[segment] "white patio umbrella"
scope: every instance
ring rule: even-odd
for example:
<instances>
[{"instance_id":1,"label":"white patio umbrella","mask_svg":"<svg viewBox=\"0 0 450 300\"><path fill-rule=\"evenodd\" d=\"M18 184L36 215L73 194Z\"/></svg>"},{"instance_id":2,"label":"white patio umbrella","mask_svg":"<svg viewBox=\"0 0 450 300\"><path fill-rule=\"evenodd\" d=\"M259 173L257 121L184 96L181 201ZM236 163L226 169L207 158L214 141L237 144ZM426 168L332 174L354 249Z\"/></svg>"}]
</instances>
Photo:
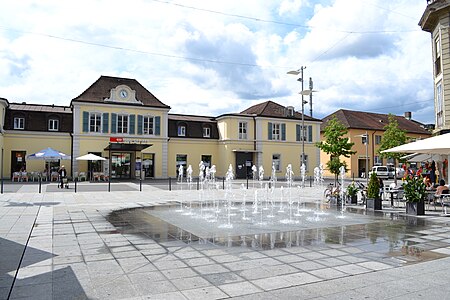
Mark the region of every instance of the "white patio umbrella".
<instances>
[{"instance_id":1,"label":"white patio umbrella","mask_svg":"<svg viewBox=\"0 0 450 300\"><path fill-rule=\"evenodd\" d=\"M429 161L430 162L434 160L435 161L443 161L444 159L442 155L438 154L429 154L413 153L415 154L410 154L402 157L400 158L405 160L408 162L425 162Z\"/></svg>"},{"instance_id":2,"label":"white patio umbrella","mask_svg":"<svg viewBox=\"0 0 450 300\"><path fill-rule=\"evenodd\" d=\"M91 153L84 155L76 158L76 160L87 160L91 161L106 160L105 158L101 157Z\"/></svg>"},{"instance_id":3,"label":"white patio umbrella","mask_svg":"<svg viewBox=\"0 0 450 300\"><path fill-rule=\"evenodd\" d=\"M413 142L382 151L383 152L409 153L432 154L437 154L450 155L450 133L446 134L440 135Z\"/></svg>"},{"instance_id":4,"label":"white patio umbrella","mask_svg":"<svg viewBox=\"0 0 450 300\"><path fill-rule=\"evenodd\" d=\"M78 160L93 161L102 161L106 160L106 159L97 155L90 153L83 155L74 159ZM93 171L89 170L90 174L90 180L92 180L92 172Z\"/></svg>"}]
</instances>

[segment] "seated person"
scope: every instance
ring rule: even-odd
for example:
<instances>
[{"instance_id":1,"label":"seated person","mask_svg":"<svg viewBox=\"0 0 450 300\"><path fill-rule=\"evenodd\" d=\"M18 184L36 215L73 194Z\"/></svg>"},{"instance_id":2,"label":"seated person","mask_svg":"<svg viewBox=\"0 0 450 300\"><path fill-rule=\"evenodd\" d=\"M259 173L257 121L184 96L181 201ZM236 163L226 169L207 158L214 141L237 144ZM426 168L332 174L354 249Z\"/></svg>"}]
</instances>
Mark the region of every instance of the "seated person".
<instances>
[{"instance_id":1,"label":"seated person","mask_svg":"<svg viewBox=\"0 0 450 300\"><path fill-rule=\"evenodd\" d=\"M442 192L444 191L448 191L449 189L445 184L445 182L442 178L439 182L439 186L436 188L436 192L435 195L438 196L444 193Z\"/></svg>"},{"instance_id":2,"label":"seated person","mask_svg":"<svg viewBox=\"0 0 450 300\"><path fill-rule=\"evenodd\" d=\"M427 175L423 180L426 186L426 190L430 190L434 189L433 184L432 184L430 179Z\"/></svg>"}]
</instances>

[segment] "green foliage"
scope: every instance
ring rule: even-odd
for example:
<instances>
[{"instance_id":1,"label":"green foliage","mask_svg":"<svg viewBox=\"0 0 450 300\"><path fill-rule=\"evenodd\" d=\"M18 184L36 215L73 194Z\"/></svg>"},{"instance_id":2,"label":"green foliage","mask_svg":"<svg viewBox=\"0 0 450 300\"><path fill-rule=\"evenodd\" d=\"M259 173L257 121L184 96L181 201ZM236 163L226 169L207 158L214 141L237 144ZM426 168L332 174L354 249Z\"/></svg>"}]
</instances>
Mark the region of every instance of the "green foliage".
<instances>
[{"instance_id":1,"label":"green foliage","mask_svg":"<svg viewBox=\"0 0 450 300\"><path fill-rule=\"evenodd\" d=\"M404 194L407 202L417 202L424 201L426 198L426 186L423 180L422 176L416 176L408 175L410 176L406 176L406 178L404 182L403 181Z\"/></svg>"},{"instance_id":2,"label":"green foliage","mask_svg":"<svg viewBox=\"0 0 450 300\"><path fill-rule=\"evenodd\" d=\"M368 185L367 193L367 197L373 199L378 199L380 195L380 185L379 180L376 175L375 173L371 173Z\"/></svg>"},{"instance_id":3,"label":"green foliage","mask_svg":"<svg viewBox=\"0 0 450 300\"><path fill-rule=\"evenodd\" d=\"M316 146L326 153L334 157L338 157L342 156L349 157L357 152L350 150L355 143L350 143L348 137L342 137L348 133L347 129L335 116L329 120L324 132L325 141L323 141L316 143Z\"/></svg>"},{"instance_id":4,"label":"green foliage","mask_svg":"<svg viewBox=\"0 0 450 300\"><path fill-rule=\"evenodd\" d=\"M352 183L348 185L346 191L347 191L347 195L352 196L358 195L357 194L358 190L359 190L355 183L356 182L352 182Z\"/></svg>"},{"instance_id":5,"label":"green foliage","mask_svg":"<svg viewBox=\"0 0 450 300\"><path fill-rule=\"evenodd\" d=\"M380 152L397 146L402 145L406 143L407 139L405 131L399 129L397 120L396 120L394 115L389 114L388 119L389 123L384 127L385 131L382 137L380 145L378 152L382 158L391 158L397 160L401 157L405 155L404 153L390 153L388 152L384 153Z\"/></svg>"},{"instance_id":6,"label":"green foliage","mask_svg":"<svg viewBox=\"0 0 450 300\"><path fill-rule=\"evenodd\" d=\"M335 178L339 173L340 175L340 167L343 166L347 172L347 166L345 161L340 161L338 157L332 157L326 164L327 167L330 172L335 175Z\"/></svg>"},{"instance_id":7,"label":"green foliage","mask_svg":"<svg viewBox=\"0 0 450 300\"><path fill-rule=\"evenodd\" d=\"M342 137L349 133L347 129L335 116L329 120L324 132L324 136L325 140L317 143L315 145L330 156L330 160L326 163L327 167L331 173L335 175L335 180L337 180L337 177L340 172L340 167L343 166L345 167L347 172L346 164L344 161L340 161L340 156L349 157L357 152L350 150L355 143L350 143L348 137Z\"/></svg>"}]
</instances>

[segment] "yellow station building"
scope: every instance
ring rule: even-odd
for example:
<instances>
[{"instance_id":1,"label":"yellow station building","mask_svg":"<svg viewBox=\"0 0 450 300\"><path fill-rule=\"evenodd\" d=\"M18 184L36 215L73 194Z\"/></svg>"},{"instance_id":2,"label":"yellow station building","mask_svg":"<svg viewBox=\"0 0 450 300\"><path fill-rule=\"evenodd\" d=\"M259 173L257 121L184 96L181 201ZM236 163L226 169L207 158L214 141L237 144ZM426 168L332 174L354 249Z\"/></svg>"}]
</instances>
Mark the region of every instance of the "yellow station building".
<instances>
[{"instance_id":1,"label":"yellow station building","mask_svg":"<svg viewBox=\"0 0 450 300\"><path fill-rule=\"evenodd\" d=\"M56 169L63 163L73 177L85 176L92 179L133 179L142 176L146 178L164 178L177 176L181 165L185 169L191 164L194 177L199 176L200 161L207 167L216 166L216 176L225 176L230 164L237 178L251 177L253 165L264 168L266 178L270 176L274 166L278 177L284 177L287 165L291 164L295 175L299 177L302 153L304 148L307 175L312 175L314 167L320 163L320 151L314 144L319 141L321 120L307 116L303 117L291 107L285 107L270 100L253 106L239 113L224 114L216 117L175 114L169 113L171 108L158 99L135 79L102 76L71 102L69 106L44 105L12 102L0 97L2 131L0 137L2 172L3 178L13 178L14 173L24 169L30 174L37 174L47 168ZM47 147L51 147L72 156L71 160L46 162L26 159L29 155ZM103 161L81 161L74 159L88 153L92 153L107 159Z\"/></svg>"}]
</instances>

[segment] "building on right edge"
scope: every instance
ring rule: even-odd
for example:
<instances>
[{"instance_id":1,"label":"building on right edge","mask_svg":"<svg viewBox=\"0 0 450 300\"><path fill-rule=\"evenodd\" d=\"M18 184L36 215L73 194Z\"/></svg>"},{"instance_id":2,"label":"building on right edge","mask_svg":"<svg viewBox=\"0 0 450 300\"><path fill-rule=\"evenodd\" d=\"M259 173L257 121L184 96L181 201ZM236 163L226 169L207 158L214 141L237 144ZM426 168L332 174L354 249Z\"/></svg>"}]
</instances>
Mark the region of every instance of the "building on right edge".
<instances>
[{"instance_id":1,"label":"building on right edge","mask_svg":"<svg viewBox=\"0 0 450 300\"><path fill-rule=\"evenodd\" d=\"M423 31L431 32L433 65L434 91L435 120L435 134L442 134L450 132L450 47L449 43L450 27L450 0L427 0L427 6L420 20L419 25Z\"/></svg>"},{"instance_id":2,"label":"building on right edge","mask_svg":"<svg viewBox=\"0 0 450 300\"><path fill-rule=\"evenodd\" d=\"M349 130L346 136L353 145L352 150L357 152L348 158L340 157L346 162L348 170L347 176L356 177L366 177L372 167L390 164L392 161L381 158L378 152L385 129L383 128L389 123L387 114L383 114L340 109L322 119L321 130L321 140L324 140L323 134L326 126L331 118L335 117ZM409 141L427 138L431 136L425 125L411 119L411 112L405 112L405 116L395 116L399 129L404 130ZM320 151L320 161L325 167L330 158L325 152ZM333 175L325 169L325 176Z\"/></svg>"}]
</instances>

